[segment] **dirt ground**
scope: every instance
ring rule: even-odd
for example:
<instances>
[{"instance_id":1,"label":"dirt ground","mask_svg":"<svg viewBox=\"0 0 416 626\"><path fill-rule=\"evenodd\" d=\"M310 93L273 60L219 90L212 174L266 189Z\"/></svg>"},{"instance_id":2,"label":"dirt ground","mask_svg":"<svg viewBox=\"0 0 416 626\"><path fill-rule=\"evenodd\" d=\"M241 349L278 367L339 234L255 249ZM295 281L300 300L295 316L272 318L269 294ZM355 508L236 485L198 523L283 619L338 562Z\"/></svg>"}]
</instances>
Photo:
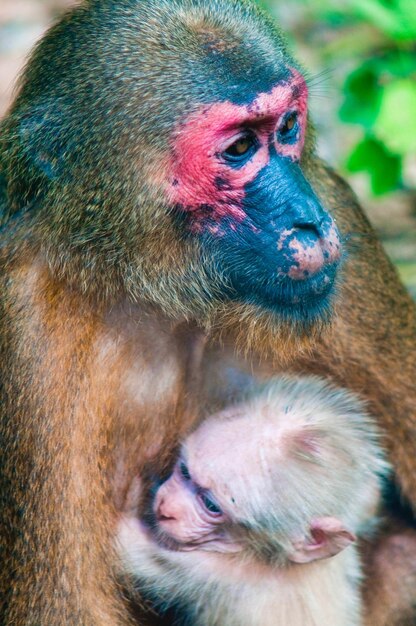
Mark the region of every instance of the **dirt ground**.
<instances>
[{"instance_id":1,"label":"dirt ground","mask_svg":"<svg viewBox=\"0 0 416 626\"><path fill-rule=\"evenodd\" d=\"M45 30L62 11L74 4L74 0L0 0L0 119L6 111L12 97L14 85L24 63L29 51ZM408 193L391 194L381 199L373 199L368 196L364 177L355 176L349 179L383 240L386 248L406 284L416 299L416 193L412 196ZM323 156L337 165L341 162L340 152L351 131L337 122L336 110L340 100L335 96L321 99L315 108L321 138L319 148ZM307 64L308 59L313 57L313 53L301 46L300 52ZM325 88L327 92L334 93L334 85L327 84ZM328 77L329 84L332 79Z\"/></svg>"}]
</instances>

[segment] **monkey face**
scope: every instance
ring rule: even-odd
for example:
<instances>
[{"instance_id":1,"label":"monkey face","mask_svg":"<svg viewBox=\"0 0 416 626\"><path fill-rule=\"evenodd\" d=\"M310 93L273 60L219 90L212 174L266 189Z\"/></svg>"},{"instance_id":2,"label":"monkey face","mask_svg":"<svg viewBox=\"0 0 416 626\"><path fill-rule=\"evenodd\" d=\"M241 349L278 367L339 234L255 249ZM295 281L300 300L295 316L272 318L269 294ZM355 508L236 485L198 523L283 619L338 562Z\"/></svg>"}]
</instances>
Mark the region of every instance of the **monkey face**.
<instances>
[{"instance_id":1,"label":"monkey face","mask_svg":"<svg viewBox=\"0 0 416 626\"><path fill-rule=\"evenodd\" d=\"M153 506L156 522L156 532L159 543L172 549L184 551L202 550L227 553L240 551L243 547L236 542L228 532L226 525L229 520L227 513L221 508L211 490L204 488L193 479L183 459L179 459L175 466L172 474L157 490Z\"/></svg>"},{"instance_id":2,"label":"monkey face","mask_svg":"<svg viewBox=\"0 0 416 626\"><path fill-rule=\"evenodd\" d=\"M169 199L183 219L190 234L199 238L203 248L215 261L215 270L224 276L229 286L227 297L259 305L279 312L289 318L305 307L319 311L329 303L341 254L340 236L332 218L320 202L303 174L300 163L306 128L307 104L307 87L300 73L293 69L268 92L259 94L246 105L225 101L206 106L192 115L178 128L173 148Z\"/></svg>"}]
</instances>

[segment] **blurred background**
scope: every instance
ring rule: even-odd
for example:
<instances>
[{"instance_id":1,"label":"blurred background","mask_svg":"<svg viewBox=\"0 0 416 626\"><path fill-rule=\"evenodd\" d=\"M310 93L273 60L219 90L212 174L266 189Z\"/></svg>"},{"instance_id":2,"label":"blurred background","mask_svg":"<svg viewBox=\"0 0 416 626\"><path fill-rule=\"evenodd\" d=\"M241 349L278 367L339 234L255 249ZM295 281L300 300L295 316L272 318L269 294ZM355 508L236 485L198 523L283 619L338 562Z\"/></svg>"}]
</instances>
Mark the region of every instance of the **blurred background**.
<instances>
[{"instance_id":1,"label":"blurred background","mask_svg":"<svg viewBox=\"0 0 416 626\"><path fill-rule=\"evenodd\" d=\"M310 105L318 130L320 154L346 176L365 207L387 250L412 294L416 299L416 0L257 0L289 34L292 48L307 70L310 87ZM5 113L12 97L14 83L32 46L56 17L73 4L75 0L0 0L0 117Z\"/></svg>"}]
</instances>

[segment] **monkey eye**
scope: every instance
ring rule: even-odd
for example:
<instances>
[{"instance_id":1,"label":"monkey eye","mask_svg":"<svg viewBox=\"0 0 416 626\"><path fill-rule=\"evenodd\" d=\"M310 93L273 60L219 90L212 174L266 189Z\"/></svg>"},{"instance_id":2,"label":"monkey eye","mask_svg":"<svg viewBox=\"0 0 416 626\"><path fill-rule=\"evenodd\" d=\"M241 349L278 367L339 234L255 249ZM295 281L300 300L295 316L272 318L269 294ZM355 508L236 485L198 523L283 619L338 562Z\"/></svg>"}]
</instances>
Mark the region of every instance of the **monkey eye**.
<instances>
[{"instance_id":1,"label":"monkey eye","mask_svg":"<svg viewBox=\"0 0 416 626\"><path fill-rule=\"evenodd\" d=\"M277 137L280 142L285 143L292 143L296 141L299 129L298 117L298 113L296 111L292 111L287 113L277 131Z\"/></svg>"},{"instance_id":2,"label":"monkey eye","mask_svg":"<svg viewBox=\"0 0 416 626\"><path fill-rule=\"evenodd\" d=\"M249 132L240 137L229 146L222 154L223 159L232 165L239 166L243 165L247 161L248 161L257 149L257 141L255 135Z\"/></svg>"},{"instance_id":3,"label":"monkey eye","mask_svg":"<svg viewBox=\"0 0 416 626\"><path fill-rule=\"evenodd\" d=\"M198 495L200 500L207 511L211 514L215 516L219 516L222 515L222 511L215 501L213 500L211 496L208 496L205 492L201 491Z\"/></svg>"},{"instance_id":4,"label":"monkey eye","mask_svg":"<svg viewBox=\"0 0 416 626\"><path fill-rule=\"evenodd\" d=\"M187 467L185 463L181 461L179 469L182 476L187 481L191 479L191 476Z\"/></svg>"}]
</instances>

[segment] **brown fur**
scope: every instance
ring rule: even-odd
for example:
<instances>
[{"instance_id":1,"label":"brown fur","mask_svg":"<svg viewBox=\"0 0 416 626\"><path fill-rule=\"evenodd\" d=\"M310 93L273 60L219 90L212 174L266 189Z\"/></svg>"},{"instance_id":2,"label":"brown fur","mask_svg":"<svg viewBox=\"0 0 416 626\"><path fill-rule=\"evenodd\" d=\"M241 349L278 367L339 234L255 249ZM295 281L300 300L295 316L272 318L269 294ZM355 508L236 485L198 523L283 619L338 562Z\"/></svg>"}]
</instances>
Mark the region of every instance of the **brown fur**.
<instances>
[{"instance_id":1,"label":"brown fur","mask_svg":"<svg viewBox=\"0 0 416 626\"><path fill-rule=\"evenodd\" d=\"M408 527L398 519L387 521L379 539L376 552L371 544L363 545L363 554L366 562L367 577L364 583L363 596L366 607L365 626L415 626L416 600L415 588L416 574L416 532Z\"/></svg>"},{"instance_id":2,"label":"brown fur","mask_svg":"<svg viewBox=\"0 0 416 626\"><path fill-rule=\"evenodd\" d=\"M115 576L112 533L128 479L148 463L159 472L177 441L195 419L199 364L205 357L204 376L221 377L221 371L237 358L238 367L265 378L283 367L323 374L365 395L381 424L402 491L416 506L415 438L416 390L415 311L348 187L314 157L312 133L308 137L302 167L349 242L350 255L345 264L333 326L317 325L309 331L279 322L265 310L255 306L222 304L223 278L209 279L211 262L192 238L179 237L162 199L172 127L194 104L191 93L206 101L216 97L217 81L194 81L183 68L201 33L215 32L214 52L233 52L250 36L275 63L287 61L296 68L277 29L250 4L233 0L214 4L183 0L178 4L161 0L147 23L140 12L152 4L90 0L55 26L34 53L8 117L2 123L0 133L0 356L1 367L0 476L0 616L4 626L125 626L131 622L123 592ZM130 59L139 46L145 46L140 73ZM197 325L212 333L211 350L203 354L204 337ZM396 589L402 606L411 605L408 587ZM112 36L122 20L124 45ZM219 389L214 400L220 404L231 392ZM257 56L241 48L245 64ZM148 27L138 40L137 31L144 22ZM170 80L160 68L167 62ZM186 25L178 22L193 11Z\"/></svg>"},{"instance_id":3,"label":"brown fur","mask_svg":"<svg viewBox=\"0 0 416 626\"><path fill-rule=\"evenodd\" d=\"M9 286L4 283L3 293L14 317L1 327L9 349L13 352L3 410L14 417L9 423L9 436L18 446L9 452L3 471L2 484L13 484L14 503L1 525L3 612L10 597L11 607L7 613L7 624L125 624L129 619L121 604L122 593L111 572L116 559L112 551L112 526L129 477L143 468L138 464L157 457L159 470L164 466L163 450L171 450L192 419L193 410L185 395L185 377L190 391L195 378L188 366L197 368L199 333L168 322L133 305L103 316L85 300L52 279L43 263L35 260L9 269ZM16 402L14 387L19 379L25 380Z\"/></svg>"}]
</instances>

